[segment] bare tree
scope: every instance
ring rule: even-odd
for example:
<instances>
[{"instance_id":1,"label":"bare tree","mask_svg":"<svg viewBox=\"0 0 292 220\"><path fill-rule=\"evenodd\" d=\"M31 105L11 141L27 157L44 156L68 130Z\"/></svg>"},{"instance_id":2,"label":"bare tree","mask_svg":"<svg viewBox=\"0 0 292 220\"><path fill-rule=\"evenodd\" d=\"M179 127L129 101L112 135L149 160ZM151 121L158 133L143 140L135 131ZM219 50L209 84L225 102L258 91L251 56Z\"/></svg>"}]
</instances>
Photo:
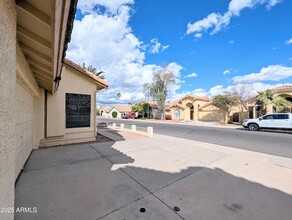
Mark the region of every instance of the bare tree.
<instances>
[{"instance_id":1,"label":"bare tree","mask_svg":"<svg viewBox=\"0 0 292 220\"><path fill-rule=\"evenodd\" d=\"M241 123L243 120L243 112L247 111L248 109L248 101L251 97L253 93L253 89L254 90L252 85L246 82L242 82L240 83L235 85L231 87L230 92L230 94L236 97L237 97L239 106L240 108L240 113L241 111L240 117Z\"/></svg>"},{"instance_id":2,"label":"bare tree","mask_svg":"<svg viewBox=\"0 0 292 220\"><path fill-rule=\"evenodd\" d=\"M149 95L153 97L153 99L157 101L157 106L160 111L163 111L163 119L165 119L165 101L167 97L170 87L174 85L176 81L174 73L168 69L166 65L164 65L155 72L154 73L152 83L144 85L144 90L145 92L151 94Z\"/></svg>"}]
</instances>

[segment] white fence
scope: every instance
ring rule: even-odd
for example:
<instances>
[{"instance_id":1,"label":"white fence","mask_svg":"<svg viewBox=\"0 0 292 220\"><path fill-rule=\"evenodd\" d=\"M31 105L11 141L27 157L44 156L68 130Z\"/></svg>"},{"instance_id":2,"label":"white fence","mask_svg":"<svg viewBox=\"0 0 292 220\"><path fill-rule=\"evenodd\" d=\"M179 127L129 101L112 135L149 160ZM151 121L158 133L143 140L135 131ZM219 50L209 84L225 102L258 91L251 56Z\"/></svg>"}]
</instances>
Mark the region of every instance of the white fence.
<instances>
[{"instance_id":1,"label":"white fence","mask_svg":"<svg viewBox=\"0 0 292 220\"><path fill-rule=\"evenodd\" d=\"M144 135L151 137L153 137L153 127L137 127L136 125L120 124L118 127L116 123L107 123L107 127L108 127L115 130L122 130L131 132Z\"/></svg>"}]
</instances>

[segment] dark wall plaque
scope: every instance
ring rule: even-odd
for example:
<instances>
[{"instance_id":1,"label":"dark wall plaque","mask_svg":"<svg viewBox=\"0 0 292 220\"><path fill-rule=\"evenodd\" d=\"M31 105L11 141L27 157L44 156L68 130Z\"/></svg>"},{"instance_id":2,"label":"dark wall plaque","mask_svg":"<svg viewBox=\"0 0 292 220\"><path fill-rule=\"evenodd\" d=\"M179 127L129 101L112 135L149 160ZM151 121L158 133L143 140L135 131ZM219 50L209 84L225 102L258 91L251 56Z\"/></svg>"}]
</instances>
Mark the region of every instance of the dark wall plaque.
<instances>
[{"instance_id":1,"label":"dark wall plaque","mask_svg":"<svg viewBox=\"0 0 292 220\"><path fill-rule=\"evenodd\" d=\"M91 96L89 95L66 93L66 128L88 127L90 127L90 123L91 103Z\"/></svg>"}]
</instances>

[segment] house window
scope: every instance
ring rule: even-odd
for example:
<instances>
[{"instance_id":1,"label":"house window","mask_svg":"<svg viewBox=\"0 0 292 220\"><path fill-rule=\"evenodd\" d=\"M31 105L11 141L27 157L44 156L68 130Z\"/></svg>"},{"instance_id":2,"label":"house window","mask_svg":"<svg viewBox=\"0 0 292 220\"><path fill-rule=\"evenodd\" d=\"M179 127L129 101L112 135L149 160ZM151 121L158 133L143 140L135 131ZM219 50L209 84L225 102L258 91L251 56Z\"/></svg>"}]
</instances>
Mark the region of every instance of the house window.
<instances>
[{"instance_id":1,"label":"house window","mask_svg":"<svg viewBox=\"0 0 292 220\"><path fill-rule=\"evenodd\" d=\"M91 96L89 95L76 94L66 93L66 128L88 127L90 127L90 123L91 103Z\"/></svg>"},{"instance_id":2,"label":"house window","mask_svg":"<svg viewBox=\"0 0 292 220\"><path fill-rule=\"evenodd\" d=\"M177 109L175 109L174 112L174 116L175 118L179 118L180 116L180 111Z\"/></svg>"}]
</instances>

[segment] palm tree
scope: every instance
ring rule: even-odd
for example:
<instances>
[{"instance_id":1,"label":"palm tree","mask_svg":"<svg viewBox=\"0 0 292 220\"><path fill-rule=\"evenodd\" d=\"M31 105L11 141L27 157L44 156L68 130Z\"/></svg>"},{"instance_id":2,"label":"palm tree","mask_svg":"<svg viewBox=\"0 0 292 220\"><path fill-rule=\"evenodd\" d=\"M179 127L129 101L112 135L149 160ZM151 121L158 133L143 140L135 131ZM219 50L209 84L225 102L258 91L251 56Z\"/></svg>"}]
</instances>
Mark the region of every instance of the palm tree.
<instances>
[{"instance_id":1,"label":"palm tree","mask_svg":"<svg viewBox=\"0 0 292 220\"><path fill-rule=\"evenodd\" d=\"M86 67L85 61L84 63L83 61L82 67L90 72L94 75L97 76L102 79L105 79L104 74L103 76L104 71L101 71L97 72L97 69L92 65L90 65Z\"/></svg>"},{"instance_id":2,"label":"palm tree","mask_svg":"<svg viewBox=\"0 0 292 220\"><path fill-rule=\"evenodd\" d=\"M279 96L276 96L273 91L269 90L265 90L267 91L259 92L258 93L258 99L263 102L263 103L265 107L265 111L267 110L267 106L272 105L278 113L278 111L282 111L285 107L291 107L292 105L292 103L284 98Z\"/></svg>"}]
</instances>

